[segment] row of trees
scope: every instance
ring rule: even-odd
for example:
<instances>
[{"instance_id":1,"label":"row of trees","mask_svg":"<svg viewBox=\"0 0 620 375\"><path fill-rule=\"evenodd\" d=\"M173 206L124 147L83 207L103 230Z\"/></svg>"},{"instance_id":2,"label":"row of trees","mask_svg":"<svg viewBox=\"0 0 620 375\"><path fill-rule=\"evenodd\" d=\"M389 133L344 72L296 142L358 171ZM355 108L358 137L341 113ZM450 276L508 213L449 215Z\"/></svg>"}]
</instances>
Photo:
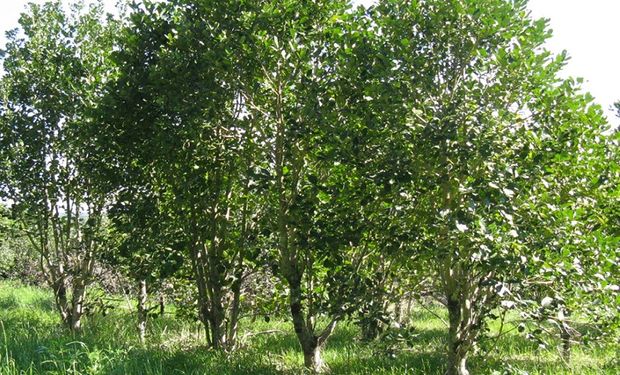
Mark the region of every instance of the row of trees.
<instances>
[{"instance_id":1,"label":"row of trees","mask_svg":"<svg viewBox=\"0 0 620 375\"><path fill-rule=\"evenodd\" d=\"M101 5L75 6L67 13L58 1L30 7L20 20L21 29L9 33L0 86L0 191L36 249L63 321L72 330L80 330L87 290L98 263L114 263L137 285L141 339L146 334L147 290L180 273L191 274L197 318L204 324L208 345L219 350L234 350L238 344L238 323L248 305L264 301L272 291L256 290L253 285L285 286L288 310L308 368L319 373L326 368L320 352L340 320L357 318L367 338L374 337L401 294L431 293L448 308L448 374L467 374L466 361L495 309L518 309L530 322L555 321L569 345L571 316L590 314L602 332L616 332L618 321L618 196L618 138L588 95L579 94L579 81L558 78L567 56L552 56L541 46L550 33L544 20L531 20L524 1L486 0L379 1L374 7L353 9L347 1L241 1L177 0L162 2L144 1L128 4L119 17L103 16Z\"/></svg>"}]
</instances>

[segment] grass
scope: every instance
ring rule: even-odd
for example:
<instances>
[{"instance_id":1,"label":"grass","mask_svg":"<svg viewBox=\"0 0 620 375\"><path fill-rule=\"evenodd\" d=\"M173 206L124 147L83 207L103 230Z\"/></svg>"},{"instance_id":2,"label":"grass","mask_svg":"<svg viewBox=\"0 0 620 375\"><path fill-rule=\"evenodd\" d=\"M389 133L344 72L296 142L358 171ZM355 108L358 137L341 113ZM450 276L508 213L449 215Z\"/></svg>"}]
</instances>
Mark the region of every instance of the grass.
<instances>
[{"instance_id":1,"label":"grass","mask_svg":"<svg viewBox=\"0 0 620 375\"><path fill-rule=\"evenodd\" d=\"M33 374L142 374L146 375L203 374L303 374L302 358L290 323L282 321L270 322L243 322L241 335L246 335L244 347L233 355L212 352L204 346L200 324L181 322L172 316L150 320L149 343L143 347L137 341L134 319L127 309L118 308L106 316L97 315L89 317L85 322L83 331L78 335L72 335L61 327L50 295L47 291L14 283L1 282L0 287L0 375ZM341 324L323 352L332 374L442 374L444 365L445 327L441 320L425 310L417 310L413 312L406 342L400 341L394 336L371 343L363 343L358 340L359 333L357 327L350 323ZM486 355L473 355L470 361L471 374L620 374L618 345L595 347L578 346L574 348L571 365L564 363L555 348L542 350L514 332L500 337ZM278 331L271 334L251 334L267 331ZM433 313L446 316L440 308ZM492 331L497 329L497 324L492 324Z\"/></svg>"}]
</instances>

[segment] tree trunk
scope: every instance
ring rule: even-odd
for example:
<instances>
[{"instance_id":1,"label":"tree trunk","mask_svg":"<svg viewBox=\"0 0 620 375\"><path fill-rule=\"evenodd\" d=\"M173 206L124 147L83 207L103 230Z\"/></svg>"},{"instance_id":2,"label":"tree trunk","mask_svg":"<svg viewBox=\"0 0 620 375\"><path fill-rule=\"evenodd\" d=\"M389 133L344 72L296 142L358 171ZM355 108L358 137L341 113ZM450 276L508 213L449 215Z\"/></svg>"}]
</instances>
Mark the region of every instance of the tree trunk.
<instances>
[{"instance_id":1,"label":"tree trunk","mask_svg":"<svg viewBox=\"0 0 620 375\"><path fill-rule=\"evenodd\" d=\"M79 331L81 328L81 319L83 315L84 311L84 304L86 289L85 282L79 276L75 276L73 281L72 302L70 318L70 325L69 327L71 331Z\"/></svg>"},{"instance_id":2,"label":"tree trunk","mask_svg":"<svg viewBox=\"0 0 620 375\"><path fill-rule=\"evenodd\" d=\"M210 324L212 341L212 345L214 349L218 350L227 348L226 337L227 337L225 323L226 314L223 303L222 278L219 270L221 263L221 258L216 254L217 250L213 244L213 247L207 256L207 251L203 251L203 257L208 258L207 266L208 270L208 293L210 301Z\"/></svg>"},{"instance_id":3,"label":"tree trunk","mask_svg":"<svg viewBox=\"0 0 620 375\"><path fill-rule=\"evenodd\" d=\"M308 325L309 319L305 315L302 304L302 297L303 297L300 278L294 277L288 279L290 288L289 301L291 314L295 332L303 352L304 358L304 365L310 372L316 374L326 372L328 368L323 360L321 355L322 345L327 338L327 334L323 337L316 336L312 327Z\"/></svg>"},{"instance_id":4,"label":"tree trunk","mask_svg":"<svg viewBox=\"0 0 620 375\"><path fill-rule=\"evenodd\" d=\"M139 281L139 290L137 307L138 323L138 330L139 340L141 344L145 343L146 336L147 318L148 313L147 308L147 296L148 298L147 289L147 285L146 280L143 279Z\"/></svg>"},{"instance_id":5,"label":"tree trunk","mask_svg":"<svg viewBox=\"0 0 620 375\"><path fill-rule=\"evenodd\" d=\"M70 317L67 296L67 291L64 277L52 281L55 301L56 306L61 316L62 321L68 326L70 326Z\"/></svg>"},{"instance_id":6,"label":"tree trunk","mask_svg":"<svg viewBox=\"0 0 620 375\"><path fill-rule=\"evenodd\" d=\"M236 344L237 338L239 317L241 308L240 304L241 290L242 277L242 273L239 267L236 277L235 281L232 286L233 297L230 314L230 320L228 330L228 334L227 341L230 348L234 348Z\"/></svg>"},{"instance_id":7,"label":"tree trunk","mask_svg":"<svg viewBox=\"0 0 620 375\"><path fill-rule=\"evenodd\" d=\"M225 315L221 302L220 298L212 300L211 306L210 325L212 341L212 347L217 350L223 349L227 348L226 338Z\"/></svg>"},{"instance_id":8,"label":"tree trunk","mask_svg":"<svg viewBox=\"0 0 620 375\"><path fill-rule=\"evenodd\" d=\"M466 362L467 360L467 355L460 353L457 349L456 351L454 347L451 343L450 353L448 359L448 370L446 371L446 375L469 375L469 370L468 372Z\"/></svg>"},{"instance_id":9,"label":"tree trunk","mask_svg":"<svg viewBox=\"0 0 620 375\"><path fill-rule=\"evenodd\" d=\"M571 357L571 334L568 326L563 322L561 322L560 327L560 334L562 342L562 356L565 361L569 364Z\"/></svg>"},{"instance_id":10,"label":"tree trunk","mask_svg":"<svg viewBox=\"0 0 620 375\"><path fill-rule=\"evenodd\" d=\"M322 358L321 351L321 346L314 340L316 342L311 342L303 349L304 359L304 366L308 369L313 373L321 373L326 372L328 368Z\"/></svg>"},{"instance_id":11,"label":"tree trunk","mask_svg":"<svg viewBox=\"0 0 620 375\"><path fill-rule=\"evenodd\" d=\"M210 334L210 322L209 318L210 314L208 305L209 299L207 291L207 285L203 261L201 252L199 250L198 239L193 239L190 250L191 260L192 258L192 264L194 271L194 277L198 291L198 303L199 317L205 329L205 338L208 345L212 345Z\"/></svg>"},{"instance_id":12,"label":"tree trunk","mask_svg":"<svg viewBox=\"0 0 620 375\"><path fill-rule=\"evenodd\" d=\"M463 336L462 325L461 302L453 297L448 295L447 304L449 316L448 352L448 367L445 375L469 375L466 364L467 358L468 346L466 341Z\"/></svg>"},{"instance_id":13,"label":"tree trunk","mask_svg":"<svg viewBox=\"0 0 620 375\"><path fill-rule=\"evenodd\" d=\"M165 298L163 293L160 293L159 296L159 316L162 317L164 316L165 312Z\"/></svg>"}]
</instances>

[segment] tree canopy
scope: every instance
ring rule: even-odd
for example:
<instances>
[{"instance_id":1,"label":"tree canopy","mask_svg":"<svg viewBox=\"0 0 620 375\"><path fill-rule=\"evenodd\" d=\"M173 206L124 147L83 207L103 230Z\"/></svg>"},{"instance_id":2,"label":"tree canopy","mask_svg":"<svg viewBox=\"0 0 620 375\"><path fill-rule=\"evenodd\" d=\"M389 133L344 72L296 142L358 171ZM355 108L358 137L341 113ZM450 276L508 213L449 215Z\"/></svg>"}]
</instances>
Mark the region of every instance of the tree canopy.
<instances>
[{"instance_id":1,"label":"tree canopy","mask_svg":"<svg viewBox=\"0 0 620 375\"><path fill-rule=\"evenodd\" d=\"M485 332L485 325L498 311L517 310L535 331L552 320L569 351L574 316L590 316L600 337L617 335L619 296L618 138L591 97L580 92L579 80L559 77L567 55L554 56L543 47L550 34L546 20L532 19L523 0L380 0L374 6L353 8L348 1L273 1L145 0L131 3L116 17L103 15L101 5L75 6L66 12L60 2L32 5L20 20L20 29L9 33L0 83L0 192L40 256L61 316L71 330L78 330L87 291L97 266L118 267L137 286L140 338L145 341L148 292L175 282L204 328L207 345L230 353L239 347L239 322L251 308L289 317L303 353L305 366L315 373L328 369L320 352L341 320L355 319L368 339L376 337L382 325L399 318L405 294L425 304L429 295L446 307L448 315L446 374L468 375L467 360Z\"/></svg>"}]
</instances>

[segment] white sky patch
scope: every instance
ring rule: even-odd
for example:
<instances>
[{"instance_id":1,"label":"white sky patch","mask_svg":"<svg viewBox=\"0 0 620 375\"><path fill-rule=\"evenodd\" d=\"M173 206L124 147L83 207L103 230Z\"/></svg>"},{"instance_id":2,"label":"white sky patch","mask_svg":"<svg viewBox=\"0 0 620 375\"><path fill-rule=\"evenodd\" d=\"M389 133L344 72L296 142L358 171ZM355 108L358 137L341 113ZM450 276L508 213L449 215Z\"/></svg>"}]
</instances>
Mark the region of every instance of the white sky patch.
<instances>
[{"instance_id":1,"label":"white sky patch","mask_svg":"<svg viewBox=\"0 0 620 375\"><path fill-rule=\"evenodd\" d=\"M28 3L42 4L48 2L45 0L0 0L0 49L4 47L6 43L6 32L15 28L18 27L19 15L26 10ZM115 5L118 0L102 0L106 12L115 13ZM63 4L73 3L64 0ZM85 3L89 3L89 0L85 0Z\"/></svg>"},{"instance_id":2,"label":"white sky patch","mask_svg":"<svg viewBox=\"0 0 620 375\"><path fill-rule=\"evenodd\" d=\"M553 36L547 43L547 48L556 54L566 49L571 58L564 70L564 76L583 77L584 81L583 87L593 95L598 103L602 105L611 123L619 122L609 109L614 101L620 100L620 48L618 48L618 37L620 37L620 23L617 19L620 15L620 0L530 0L529 6L535 18L549 18Z\"/></svg>"},{"instance_id":3,"label":"white sky patch","mask_svg":"<svg viewBox=\"0 0 620 375\"><path fill-rule=\"evenodd\" d=\"M564 71L564 75L584 78L584 89L592 93L598 103L602 105L612 123L619 122L609 109L613 102L620 99L620 49L616 40L620 35L620 0L530 0L529 6L535 18L550 18L550 26L554 31L554 36L547 42L547 48L556 54L566 49L571 59ZM0 49L6 44L5 32L18 26L18 18L28 2L44 3L44 0L0 0ZM113 12L116 0L103 0L107 12ZM375 0L354 0L353 4L371 5Z\"/></svg>"}]
</instances>

